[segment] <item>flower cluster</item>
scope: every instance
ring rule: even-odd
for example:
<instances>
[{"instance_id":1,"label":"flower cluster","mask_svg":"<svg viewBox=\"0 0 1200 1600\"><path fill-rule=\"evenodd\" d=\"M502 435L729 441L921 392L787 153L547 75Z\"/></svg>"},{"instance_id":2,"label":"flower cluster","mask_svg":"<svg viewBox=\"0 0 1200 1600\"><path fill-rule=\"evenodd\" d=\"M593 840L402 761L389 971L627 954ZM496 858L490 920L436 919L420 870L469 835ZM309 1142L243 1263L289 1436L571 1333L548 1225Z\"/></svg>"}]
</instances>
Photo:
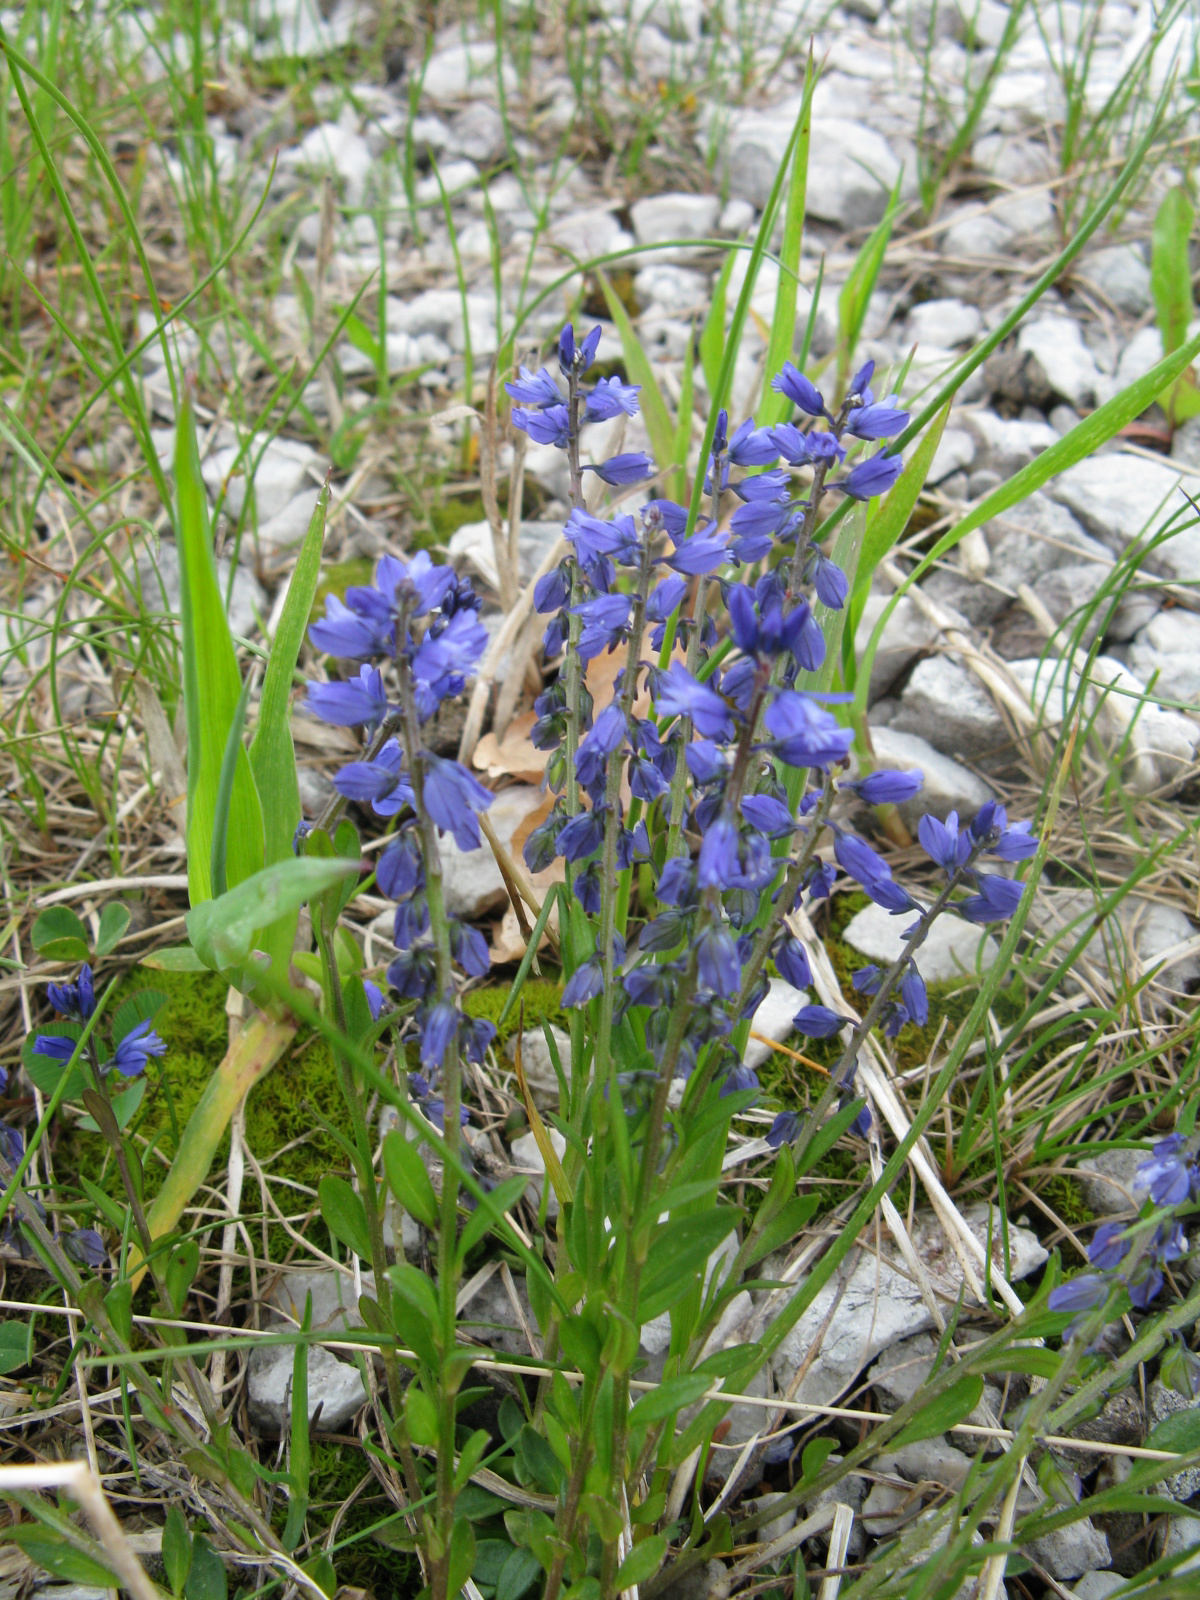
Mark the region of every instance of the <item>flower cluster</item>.
<instances>
[{"instance_id":1,"label":"flower cluster","mask_svg":"<svg viewBox=\"0 0 1200 1600\"><path fill-rule=\"evenodd\" d=\"M835 415L814 386L789 363L773 383L812 423L730 429L724 411L717 415L705 474L707 513L694 522L686 508L660 498L606 519L575 505L564 531L573 553L538 584L534 604L551 617L544 640L548 660L566 648L583 662L611 649L626 652L611 704L597 712L565 670L537 701L534 744L549 753L547 779L561 799L525 844L525 861L536 871L563 857L574 897L602 922L594 952L571 974L562 1003L572 1008L603 999L615 1023L633 1014L660 1074L688 1077L702 1060L726 1093L757 1088L757 1080L730 1042L739 1023L751 1021L768 990L767 961L799 989L811 982L804 950L783 923L803 895L828 896L839 867L894 914L928 915L873 848L828 816L854 738L823 696L803 689L801 675L821 669L827 645L813 606L843 607L850 580L813 542L816 504L829 487L864 500L886 491L902 468L898 454L847 460L856 443L894 438L909 420L893 399L874 399L872 363L861 369ZM976 922L1000 920L1015 910L1023 885L975 867L984 852L1015 862L1034 848L1026 825L1009 829L1002 808L988 806L960 836L956 818L931 819L931 853L958 887L976 889L960 906ZM572 454L581 424L617 402L583 395L577 379L596 354L595 332L577 350L569 328L560 343L560 366L570 385L566 404L549 373L525 373L508 391L525 408L517 425ZM929 1016L924 984L911 961L900 975L864 972L859 988L878 997L888 1032ZM648 863L654 904L632 952L604 910L618 874ZM839 786L870 806L903 802L920 790L920 772L876 773ZM800 1008L794 1025L811 1037L831 1037L853 1020L815 1003ZM723 602L734 652L716 672L714 623L707 606L715 595ZM643 660L644 643L661 652L669 621L688 660ZM796 1135L787 1113L772 1130L774 1144ZM636 390L619 385L620 409L635 412ZM792 494L801 468L808 475L806 492ZM832 835L832 862L816 847ZM726 493L740 503L727 517ZM643 688L651 704L637 714Z\"/></svg>"},{"instance_id":2,"label":"flower cluster","mask_svg":"<svg viewBox=\"0 0 1200 1600\"><path fill-rule=\"evenodd\" d=\"M1077 1313L1063 1337L1073 1338L1089 1324L1091 1314L1110 1300L1115 1289L1124 1289L1134 1307L1145 1311L1163 1287L1165 1267L1188 1254L1188 1241L1176 1213L1177 1208L1190 1207L1200 1195L1200 1139L1174 1133L1155 1143L1151 1155L1136 1167L1134 1187L1146 1194L1152 1208L1131 1223L1109 1222L1098 1227L1086 1252L1092 1271L1067 1280L1051 1291L1048 1304L1053 1311Z\"/></svg>"},{"instance_id":3,"label":"flower cluster","mask_svg":"<svg viewBox=\"0 0 1200 1600\"><path fill-rule=\"evenodd\" d=\"M488 642L487 630L478 618L479 602L468 581L420 551L410 562L386 555L379 561L372 585L347 589L345 602L328 597L325 618L310 627L312 644L329 654L363 662L357 676L338 682L308 684L305 708L325 722L365 728L368 743L361 759L343 765L332 781L341 801L355 801L382 818L395 819L393 832L377 863L376 884L396 905L393 935L398 954L388 970L388 984L402 998L415 1001L421 1071L410 1076L410 1091L434 1124L444 1127L444 1104L437 1087L445 1056L452 1043L469 1059L480 1063L496 1031L490 1021L469 1019L459 1011L448 972L440 970L431 913L424 825L451 837L464 852L481 847L479 819L493 797L461 763L439 756L423 741L422 732L443 701L460 694ZM491 963L487 943L479 931L450 916L442 919L450 958L465 977L484 977ZM390 702L385 669L393 682L398 702Z\"/></svg>"}]
</instances>

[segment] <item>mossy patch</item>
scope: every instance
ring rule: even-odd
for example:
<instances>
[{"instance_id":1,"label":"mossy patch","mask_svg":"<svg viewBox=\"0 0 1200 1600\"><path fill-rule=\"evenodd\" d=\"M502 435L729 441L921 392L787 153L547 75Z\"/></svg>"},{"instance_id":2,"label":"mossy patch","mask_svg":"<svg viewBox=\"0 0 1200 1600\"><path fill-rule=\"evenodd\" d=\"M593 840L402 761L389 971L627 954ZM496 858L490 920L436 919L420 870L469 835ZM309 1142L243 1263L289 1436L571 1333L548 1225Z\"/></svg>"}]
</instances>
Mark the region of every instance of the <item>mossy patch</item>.
<instances>
[{"instance_id":1,"label":"mossy patch","mask_svg":"<svg viewBox=\"0 0 1200 1600\"><path fill-rule=\"evenodd\" d=\"M339 1585L362 1589L379 1600L399 1600L415 1593L421 1584L415 1556L380 1543L366 1531L392 1515L394 1509L381 1492L369 1486L351 1505L339 1527L338 1548L333 1557ZM364 1477L364 1460L360 1446L313 1438L309 1522L310 1529L327 1526Z\"/></svg>"},{"instance_id":2,"label":"mossy patch","mask_svg":"<svg viewBox=\"0 0 1200 1600\"><path fill-rule=\"evenodd\" d=\"M177 1147L177 1140L228 1047L227 986L214 974L135 972L119 986L116 1004L127 994L152 986L170 996L154 1023L168 1047L165 1056L149 1064L147 1091L132 1128L169 1162ZM321 1127L317 1114L338 1128L347 1122L335 1065L324 1042L302 1031L276 1066L254 1088L247 1099L246 1138L253 1155L274 1175L283 1176L315 1189L322 1174L346 1166L345 1157L334 1138ZM121 1184L101 1137L75 1129L62 1139L71 1165L103 1185L116 1196ZM167 1166L152 1156L145 1164L145 1191L149 1200L160 1190ZM228 1157L229 1137L226 1131L215 1153L213 1171L222 1170Z\"/></svg>"},{"instance_id":3,"label":"mossy patch","mask_svg":"<svg viewBox=\"0 0 1200 1600\"><path fill-rule=\"evenodd\" d=\"M567 1019L561 1007L561 983L546 978L538 979L528 978L521 989L521 1000L498 1030L498 1042L503 1045L518 1029L523 1001L525 1029L540 1028L543 1020L566 1029ZM464 1011L473 1018L485 1018L497 1024L508 998L509 984L499 984L469 991L463 998Z\"/></svg>"}]
</instances>

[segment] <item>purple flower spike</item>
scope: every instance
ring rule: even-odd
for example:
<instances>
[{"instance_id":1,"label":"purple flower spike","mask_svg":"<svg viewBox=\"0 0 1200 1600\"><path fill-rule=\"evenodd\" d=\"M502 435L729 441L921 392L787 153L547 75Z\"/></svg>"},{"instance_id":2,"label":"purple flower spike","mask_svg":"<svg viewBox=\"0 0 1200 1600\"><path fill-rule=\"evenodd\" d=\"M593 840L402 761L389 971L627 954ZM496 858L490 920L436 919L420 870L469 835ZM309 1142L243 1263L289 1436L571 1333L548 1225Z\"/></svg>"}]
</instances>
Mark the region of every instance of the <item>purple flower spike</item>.
<instances>
[{"instance_id":1,"label":"purple flower spike","mask_svg":"<svg viewBox=\"0 0 1200 1600\"><path fill-rule=\"evenodd\" d=\"M782 1112L777 1115L766 1137L770 1148L778 1150L783 1144L795 1142L800 1130L800 1121L797 1114L790 1112Z\"/></svg>"},{"instance_id":2,"label":"purple flower spike","mask_svg":"<svg viewBox=\"0 0 1200 1600\"><path fill-rule=\"evenodd\" d=\"M853 1026L856 1019L841 1015L822 1005L812 1004L801 1008L793 1018L793 1025L797 1032L811 1038L826 1038L834 1036L845 1026Z\"/></svg>"},{"instance_id":3,"label":"purple flower spike","mask_svg":"<svg viewBox=\"0 0 1200 1600\"><path fill-rule=\"evenodd\" d=\"M702 737L726 741L733 737L734 725L725 701L711 689L696 680L680 662L673 662L666 671L652 674L655 707L661 717L676 715L690 717L696 730Z\"/></svg>"},{"instance_id":4,"label":"purple flower spike","mask_svg":"<svg viewBox=\"0 0 1200 1600\"><path fill-rule=\"evenodd\" d=\"M1111 1285L1106 1279L1094 1274L1082 1274L1059 1285L1052 1290L1048 1298L1048 1306L1051 1311L1076 1313L1093 1309L1104 1302L1110 1293Z\"/></svg>"},{"instance_id":5,"label":"purple flower spike","mask_svg":"<svg viewBox=\"0 0 1200 1600\"><path fill-rule=\"evenodd\" d=\"M923 786L923 774L920 769L909 769L904 771L882 770L872 773L860 780L842 786L855 792L864 803L871 805L900 804L914 797Z\"/></svg>"},{"instance_id":6,"label":"purple flower spike","mask_svg":"<svg viewBox=\"0 0 1200 1600\"><path fill-rule=\"evenodd\" d=\"M779 452L769 428L756 428L751 418L747 418L729 438L728 451L731 461L735 464L743 467L772 465L778 458Z\"/></svg>"},{"instance_id":7,"label":"purple flower spike","mask_svg":"<svg viewBox=\"0 0 1200 1600\"><path fill-rule=\"evenodd\" d=\"M519 381L506 383L504 387L508 395L521 406L535 408L545 408L562 403L562 395L547 369L543 367L535 375L522 365L519 372Z\"/></svg>"},{"instance_id":8,"label":"purple flower spike","mask_svg":"<svg viewBox=\"0 0 1200 1600\"><path fill-rule=\"evenodd\" d=\"M525 432L536 443L565 449L569 438L569 412L566 406L560 403L548 407L544 410L534 410L514 408L512 412L512 424Z\"/></svg>"},{"instance_id":9,"label":"purple flower spike","mask_svg":"<svg viewBox=\"0 0 1200 1600\"><path fill-rule=\"evenodd\" d=\"M1173 1134L1154 1144L1152 1156L1138 1165L1134 1182L1136 1187L1147 1190L1156 1206L1173 1206L1183 1203L1188 1197L1193 1185L1193 1171L1184 1142L1179 1135Z\"/></svg>"},{"instance_id":10,"label":"purple flower spike","mask_svg":"<svg viewBox=\"0 0 1200 1600\"><path fill-rule=\"evenodd\" d=\"M1105 1223L1098 1228L1087 1250L1087 1256L1090 1264L1102 1271L1110 1271L1116 1268L1128 1253L1131 1241L1124 1237L1125 1227L1120 1223Z\"/></svg>"},{"instance_id":11,"label":"purple flower spike","mask_svg":"<svg viewBox=\"0 0 1200 1600\"><path fill-rule=\"evenodd\" d=\"M1006 920L1015 913L1026 887L1022 882L995 875L976 874L976 883L980 893L958 904L955 909L970 921L982 925Z\"/></svg>"},{"instance_id":12,"label":"purple flower spike","mask_svg":"<svg viewBox=\"0 0 1200 1600\"><path fill-rule=\"evenodd\" d=\"M852 409L847 424L847 431L865 440L876 440L892 437L902 432L910 420L908 412L898 408L896 404L897 397L893 395L882 401Z\"/></svg>"},{"instance_id":13,"label":"purple flower spike","mask_svg":"<svg viewBox=\"0 0 1200 1600\"><path fill-rule=\"evenodd\" d=\"M919 840L927 855L949 875L963 865L970 855L970 839L966 831L959 832L957 812L951 810L944 823L929 813L921 818L918 827Z\"/></svg>"},{"instance_id":14,"label":"purple flower spike","mask_svg":"<svg viewBox=\"0 0 1200 1600\"><path fill-rule=\"evenodd\" d=\"M624 384L617 376L600 379L593 390L586 397L583 421L590 422L608 420L622 413L630 417L638 412L640 386Z\"/></svg>"},{"instance_id":15,"label":"purple flower spike","mask_svg":"<svg viewBox=\"0 0 1200 1600\"><path fill-rule=\"evenodd\" d=\"M788 936L783 939L775 951L774 958L776 966L781 976L795 988L803 990L809 988L812 982L811 968L804 946L796 938Z\"/></svg>"}]
</instances>

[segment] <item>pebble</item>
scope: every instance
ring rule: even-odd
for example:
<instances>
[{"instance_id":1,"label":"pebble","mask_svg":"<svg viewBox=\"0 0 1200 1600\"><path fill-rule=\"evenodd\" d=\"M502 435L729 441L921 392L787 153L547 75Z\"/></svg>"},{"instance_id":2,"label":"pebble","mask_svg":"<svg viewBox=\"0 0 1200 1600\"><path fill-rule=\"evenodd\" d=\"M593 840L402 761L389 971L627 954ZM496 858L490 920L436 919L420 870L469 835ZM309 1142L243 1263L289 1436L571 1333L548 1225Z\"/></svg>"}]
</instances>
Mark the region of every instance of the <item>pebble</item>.
<instances>
[{"instance_id":1,"label":"pebble","mask_svg":"<svg viewBox=\"0 0 1200 1600\"><path fill-rule=\"evenodd\" d=\"M1127 659L1131 670L1148 685L1154 679L1152 692L1155 696L1183 703L1200 714L1200 615L1180 608L1159 611L1144 629L1135 636L1130 645Z\"/></svg>"},{"instance_id":2,"label":"pebble","mask_svg":"<svg viewBox=\"0 0 1200 1600\"><path fill-rule=\"evenodd\" d=\"M1084 258L1077 271L1077 276L1090 284L1118 310L1132 317L1139 317L1152 307L1150 270L1138 246L1125 244L1109 246Z\"/></svg>"},{"instance_id":3,"label":"pebble","mask_svg":"<svg viewBox=\"0 0 1200 1600\"><path fill-rule=\"evenodd\" d=\"M639 244L660 244L666 241L681 239L701 239L712 235L722 208L718 196L681 193L668 193L637 200L629 209L636 239Z\"/></svg>"},{"instance_id":4,"label":"pebble","mask_svg":"<svg viewBox=\"0 0 1200 1600\"><path fill-rule=\"evenodd\" d=\"M1049 482L1046 493L1070 509L1086 529L1118 554L1133 540L1157 529L1184 504L1178 489L1181 475L1168 463L1122 453L1108 453L1087 458ZM1200 580L1200 530L1184 528L1156 550L1147 563L1181 582Z\"/></svg>"},{"instance_id":5,"label":"pebble","mask_svg":"<svg viewBox=\"0 0 1200 1600\"><path fill-rule=\"evenodd\" d=\"M921 736L946 755L1002 764L1011 747L1011 736L997 708L980 683L966 668L945 656L932 656L918 662L902 693L900 707L891 723L895 728Z\"/></svg>"},{"instance_id":6,"label":"pebble","mask_svg":"<svg viewBox=\"0 0 1200 1600\"><path fill-rule=\"evenodd\" d=\"M904 595L896 604L881 634L872 667L869 705L888 694L899 678L936 644L940 632L910 596ZM889 593L873 589L867 597L855 638L856 655L860 664L871 635L891 597Z\"/></svg>"},{"instance_id":7,"label":"pebble","mask_svg":"<svg viewBox=\"0 0 1200 1600\"><path fill-rule=\"evenodd\" d=\"M1072 1587L1077 1600L1106 1600L1125 1584L1126 1580L1122 1574L1110 1571L1095 1570L1082 1574L1074 1583Z\"/></svg>"},{"instance_id":8,"label":"pebble","mask_svg":"<svg viewBox=\"0 0 1200 1600\"><path fill-rule=\"evenodd\" d=\"M532 1131L513 1140L511 1147L514 1167L528 1169L533 1173L528 1188L532 1193L534 1204L539 1206L545 1181L545 1162L535 1136ZM554 1127L547 1127L547 1132L554 1150L561 1160L566 1150L566 1140ZM551 1184L547 1204L547 1216L551 1220L559 1215L559 1205L557 1194Z\"/></svg>"},{"instance_id":9,"label":"pebble","mask_svg":"<svg viewBox=\"0 0 1200 1600\"><path fill-rule=\"evenodd\" d=\"M1079 324L1070 318L1059 316L1044 316L1024 324L1018 334L1017 349L1034 357L1041 367L1046 388L1078 409L1089 407L1094 401L1099 374L1091 354L1084 342Z\"/></svg>"},{"instance_id":10,"label":"pebble","mask_svg":"<svg viewBox=\"0 0 1200 1600\"><path fill-rule=\"evenodd\" d=\"M508 897L500 871L487 840L482 840L479 850L462 851L451 834L441 834L439 845L443 870L443 884L447 911L450 915L472 921L507 904ZM517 827L545 801L539 787L532 785L514 785L499 792L488 811L488 817L502 844L509 849Z\"/></svg>"},{"instance_id":11,"label":"pebble","mask_svg":"<svg viewBox=\"0 0 1200 1600\"><path fill-rule=\"evenodd\" d=\"M975 976L977 959L985 973L996 961L999 949L991 935L947 911L935 920L925 941L912 958L926 983L941 983ZM889 964L898 958L906 943L902 930L908 924L905 917L894 917L884 907L871 903L856 914L847 925L841 936L851 947L879 963Z\"/></svg>"},{"instance_id":12,"label":"pebble","mask_svg":"<svg viewBox=\"0 0 1200 1600\"><path fill-rule=\"evenodd\" d=\"M320 1345L312 1345L308 1357L308 1405L310 1422L317 1433L341 1432L368 1398L358 1367L339 1360ZM290 1419L293 1354L290 1348L279 1346L252 1350L248 1362L248 1402L250 1421L258 1432L275 1436L285 1429ZM319 1405L321 1414L314 1422Z\"/></svg>"},{"instance_id":13,"label":"pebble","mask_svg":"<svg viewBox=\"0 0 1200 1600\"><path fill-rule=\"evenodd\" d=\"M1147 1406L1152 1427L1180 1411L1200 1409L1200 1399L1189 1400L1176 1390L1167 1386L1156 1377L1147 1388ZM1200 1467L1193 1466L1165 1478L1163 1484L1164 1491L1176 1500L1187 1501L1200 1491Z\"/></svg>"},{"instance_id":14,"label":"pebble","mask_svg":"<svg viewBox=\"0 0 1200 1600\"><path fill-rule=\"evenodd\" d=\"M1074 1170L1086 1203L1094 1214L1102 1217L1126 1214L1139 1208L1143 1196L1133 1190L1137 1166L1148 1158L1148 1151L1129 1149L1106 1149L1078 1162Z\"/></svg>"},{"instance_id":15,"label":"pebble","mask_svg":"<svg viewBox=\"0 0 1200 1600\"><path fill-rule=\"evenodd\" d=\"M925 739L890 726L872 727L871 738L877 767L892 770L920 769L925 777L919 794L898 808L905 825L914 832L921 816L929 811L942 820L953 810L965 821L993 796L987 784L973 772L937 750Z\"/></svg>"},{"instance_id":16,"label":"pebble","mask_svg":"<svg viewBox=\"0 0 1200 1600\"><path fill-rule=\"evenodd\" d=\"M560 1104L560 1087L543 1029L540 1024L533 1024L525 1031L521 1042L522 1068L536 1107L542 1111L558 1111ZM550 1031L553 1037L563 1071L569 1086L572 1057L570 1036L557 1026L550 1024ZM515 1034L507 1049L508 1057L515 1061L516 1039ZM514 1086L514 1093L520 1094Z\"/></svg>"},{"instance_id":17,"label":"pebble","mask_svg":"<svg viewBox=\"0 0 1200 1600\"><path fill-rule=\"evenodd\" d=\"M901 166L885 138L871 127L839 117L813 115L806 198L806 216L847 228L871 226L882 217ZM730 116L722 150L729 172L745 199L762 208L768 199L794 127L799 107L799 97L792 97L767 110L743 110Z\"/></svg>"},{"instance_id":18,"label":"pebble","mask_svg":"<svg viewBox=\"0 0 1200 1600\"><path fill-rule=\"evenodd\" d=\"M983 329L983 318L978 308L956 298L947 297L929 300L913 306L908 313L905 338L909 341L951 347L972 343Z\"/></svg>"},{"instance_id":19,"label":"pebble","mask_svg":"<svg viewBox=\"0 0 1200 1600\"><path fill-rule=\"evenodd\" d=\"M1057 1580L1066 1581L1077 1577L1089 1570L1106 1566L1112 1560L1107 1539L1087 1517L1058 1528L1040 1538L1031 1541L1026 1547L1033 1558Z\"/></svg>"},{"instance_id":20,"label":"pebble","mask_svg":"<svg viewBox=\"0 0 1200 1600\"><path fill-rule=\"evenodd\" d=\"M777 1043L787 1040L794 1031L793 1018L798 1010L810 1001L807 991L797 989L778 976L769 979L768 992L753 1015L751 1026L754 1031ZM771 1046L760 1039L749 1038L743 1058L747 1066L756 1070L771 1054Z\"/></svg>"},{"instance_id":21,"label":"pebble","mask_svg":"<svg viewBox=\"0 0 1200 1600\"><path fill-rule=\"evenodd\" d=\"M164 537L160 542L155 561L147 553L138 563L138 573L149 610L179 614L181 593L178 552L174 540ZM259 618L268 615L269 605L265 591L250 568L240 565L234 570L232 595L228 610L229 626L234 633L243 637L250 637L257 631ZM222 597L226 593L230 575L230 559L221 556L217 561L217 577Z\"/></svg>"},{"instance_id":22,"label":"pebble","mask_svg":"<svg viewBox=\"0 0 1200 1600\"><path fill-rule=\"evenodd\" d=\"M258 460L260 447L252 444L239 463L240 446L231 445L211 453L201 465L202 476L211 497L215 500L223 486L226 491L222 509L234 521L241 516L250 482L247 474L252 471L257 515L260 526L283 512L309 480L310 470L316 468L320 459L314 449L294 441L277 439L270 442Z\"/></svg>"}]
</instances>

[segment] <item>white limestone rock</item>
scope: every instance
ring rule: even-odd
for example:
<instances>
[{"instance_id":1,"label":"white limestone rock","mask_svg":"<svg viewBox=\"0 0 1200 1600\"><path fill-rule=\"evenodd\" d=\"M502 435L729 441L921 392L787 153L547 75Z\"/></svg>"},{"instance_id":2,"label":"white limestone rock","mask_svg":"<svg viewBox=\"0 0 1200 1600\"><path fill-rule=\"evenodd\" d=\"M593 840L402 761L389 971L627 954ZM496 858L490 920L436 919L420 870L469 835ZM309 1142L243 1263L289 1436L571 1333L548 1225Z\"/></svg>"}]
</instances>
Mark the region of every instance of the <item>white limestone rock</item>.
<instances>
[{"instance_id":1,"label":"white limestone rock","mask_svg":"<svg viewBox=\"0 0 1200 1600\"><path fill-rule=\"evenodd\" d=\"M252 444L238 463L239 446L230 445L212 452L202 464L201 473L211 498L215 500L223 485L226 491L223 507L232 520L239 518L243 509L252 472L258 521L261 526L281 514L309 482L310 470L315 469L320 459L313 449L296 441L277 439L270 442L258 460L259 448Z\"/></svg>"},{"instance_id":2,"label":"white limestone rock","mask_svg":"<svg viewBox=\"0 0 1200 1600\"><path fill-rule=\"evenodd\" d=\"M713 234L722 207L718 196L681 193L667 193L643 198L631 205L630 214L638 244L658 244L677 239L702 239Z\"/></svg>"},{"instance_id":3,"label":"white limestone rock","mask_svg":"<svg viewBox=\"0 0 1200 1600\"><path fill-rule=\"evenodd\" d=\"M470 921L507 904L507 891L491 850L485 840L477 851L461 851L451 834L442 834L439 845L443 869L443 883L447 913ZM488 818L504 846L510 849L517 826L543 803L545 797L536 785L514 785L499 792L488 811Z\"/></svg>"},{"instance_id":4,"label":"white limestone rock","mask_svg":"<svg viewBox=\"0 0 1200 1600\"><path fill-rule=\"evenodd\" d=\"M1078 409L1090 406L1094 401L1099 374L1092 356L1085 343L1078 323L1066 316L1046 315L1021 326L1017 342L1018 350L1032 355L1039 365L1050 390Z\"/></svg>"},{"instance_id":5,"label":"white limestone rock","mask_svg":"<svg viewBox=\"0 0 1200 1600\"><path fill-rule=\"evenodd\" d=\"M1027 1548L1031 1556L1059 1582L1079 1577L1084 1572L1107 1565L1111 1558L1107 1537L1096 1528L1089 1517L1060 1527L1038 1539L1032 1540Z\"/></svg>"},{"instance_id":6,"label":"white limestone rock","mask_svg":"<svg viewBox=\"0 0 1200 1600\"><path fill-rule=\"evenodd\" d=\"M511 1147L514 1166L519 1169L528 1169L531 1174L529 1186L535 1206L540 1206L542 1193L545 1183L545 1163L534 1134L530 1132L514 1140ZM566 1140L554 1127L547 1127L547 1132L553 1149L561 1161L566 1151ZM552 1219L558 1216L559 1206L557 1195L552 1184L549 1189L547 1204L547 1218Z\"/></svg>"},{"instance_id":7,"label":"white limestone rock","mask_svg":"<svg viewBox=\"0 0 1200 1600\"><path fill-rule=\"evenodd\" d=\"M1181 475L1170 463L1116 452L1090 456L1051 481L1045 492L1070 509L1086 529L1117 554L1132 541L1159 528L1185 504L1179 491ZM1186 528L1158 547L1148 564L1178 582L1200 581L1200 529Z\"/></svg>"},{"instance_id":8,"label":"white limestone rock","mask_svg":"<svg viewBox=\"0 0 1200 1600\"><path fill-rule=\"evenodd\" d=\"M797 989L778 976L769 980L768 992L752 1018L751 1026L754 1031L778 1043L787 1039L794 1030L792 1019L800 1008L809 1002L810 997L806 991ZM771 1055L771 1047L760 1039L750 1038L747 1043L744 1059L746 1066L756 1069Z\"/></svg>"},{"instance_id":9,"label":"white limestone rock","mask_svg":"<svg viewBox=\"0 0 1200 1600\"><path fill-rule=\"evenodd\" d=\"M542 1026L534 1026L525 1031L521 1040L522 1068L535 1104L540 1111L558 1111L560 1104L560 1087ZM551 1024L550 1028L564 1074L569 1085L572 1057L570 1037L565 1031ZM515 1061L516 1035L509 1042L507 1053L510 1059Z\"/></svg>"},{"instance_id":10,"label":"white limestone rock","mask_svg":"<svg viewBox=\"0 0 1200 1600\"><path fill-rule=\"evenodd\" d=\"M945 913L934 922L926 939L913 958L918 970L928 984L958 980L975 975L977 959L984 973L994 964L999 952L995 940L983 930L949 913ZM894 917L884 908L872 902L855 915L843 932L844 940L862 954L882 964L889 964L900 955L906 942L901 933L908 919Z\"/></svg>"},{"instance_id":11,"label":"white limestone rock","mask_svg":"<svg viewBox=\"0 0 1200 1600\"><path fill-rule=\"evenodd\" d=\"M882 632L872 667L869 704L885 696L903 673L936 645L940 632L907 594L897 602ZM872 633L891 597L888 593L873 589L867 597L855 638L856 655L860 665Z\"/></svg>"},{"instance_id":12,"label":"white limestone rock","mask_svg":"<svg viewBox=\"0 0 1200 1600\"><path fill-rule=\"evenodd\" d=\"M1154 678L1153 692L1162 698L1183 702L1200 714L1200 615L1180 608L1158 611L1153 620L1132 640L1128 655L1129 666L1136 675L1148 684Z\"/></svg>"},{"instance_id":13,"label":"white limestone rock","mask_svg":"<svg viewBox=\"0 0 1200 1600\"><path fill-rule=\"evenodd\" d=\"M1149 310L1152 304L1150 270L1139 248L1131 243L1109 246L1085 257L1076 272L1077 277L1091 284L1116 308L1130 316L1137 317Z\"/></svg>"},{"instance_id":14,"label":"white limestone rock","mask_svg":"<svg viewBox=\"0 0 1200 1600\"><path fill-rule=\"evenodd\" d=\"M1114 1216L1137 1211L1145 1196L1134 1191L1134 1182L1138 1165L1149 1157L1147 1151L1132 1149L1104 1149L1095 1156L1080 1160L1074 1169L1086 1203L1093 1212L1100 1216Z\"/></svg>"},{"instance_id":15,"label":"white limestone rock","mask_svg":"<svg viewBox=\"0 0 1200 1600\"><path fill-rule=\"evenodd\" d=\"M956 298L937 298L914 305L908 313L905 334L907 341L923 344L931 344L950 348L971 343L979 336L983 327L983 318L978 308Z\"/></svg>"},{"instance_id":16,"label":"white limestone rock","mask_svg":"<svg viewBox=\"0 0 1200 1600\"><path fill-rule=\"evenodd\" d=\"M891 723L898 730L917 734L948 756L978 761L996 758L1012 744L1002 716L981 684L967 669L946 657L932 656L918 662L901 695L901 704Z\"/></svg>"},{"instance_id":17,"label":"white limestone rock","mask_svg":"<svg viewBox=\"0 0 1200 1600\"><path fill-rule=\"evenodd\" d=\"M358 1367L339 1360L322 1346L312 1345L308 1357L308 1407L310 1424L317 1433L341 1432L368 1398ZM286 1345L251 1350L248 1366L248 1407L251 1424L261 1433L276 1436L288 1426L291 1413L291 1387L293 1372L293 1353Z\"/></svg>"},{"instance_id":18,"label":"white limestone rock","mask_svg":"<svg viewBox=\"0 0 1200 1600\"><path fill-rule=\"evenodd\" d=\"M915 797L899 806L900 815L912 832L922 816L929 811L942 820L953 810L965 821L993 796L992 790L979 776L937 750L925 739L890 726L871 727L871 737L877 767L889 770L908 770L919 768L925 776L923 786Z\"/></svg>"}]
</instances>

